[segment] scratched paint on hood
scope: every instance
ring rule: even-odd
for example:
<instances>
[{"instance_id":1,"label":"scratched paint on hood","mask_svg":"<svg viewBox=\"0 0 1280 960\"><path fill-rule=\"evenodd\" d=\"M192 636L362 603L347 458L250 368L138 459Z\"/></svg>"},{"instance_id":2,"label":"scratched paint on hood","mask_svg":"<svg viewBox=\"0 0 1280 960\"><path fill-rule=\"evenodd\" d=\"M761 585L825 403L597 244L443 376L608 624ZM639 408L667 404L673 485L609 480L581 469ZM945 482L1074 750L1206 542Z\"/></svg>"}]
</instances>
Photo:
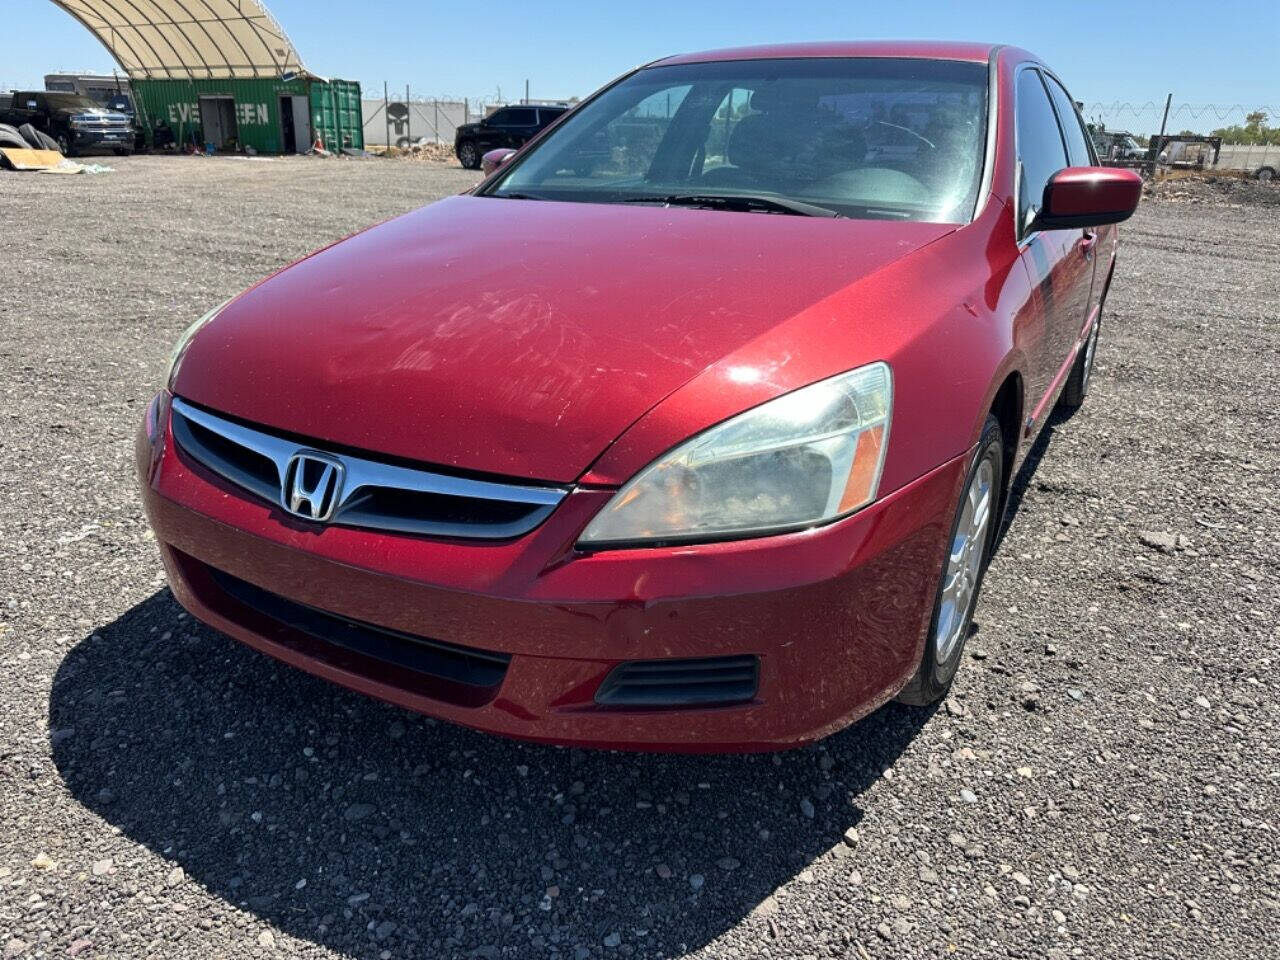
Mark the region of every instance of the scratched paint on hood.
<instances>
[{"instance_id":1,"label":"scratched paint on hood","mask_svg":"<svg viewBox=\"0 0 1280 960\"><path fill-rule=\"evenodd\" d=\"M630 423L702 370L821 300L953 229L951 225L827 219L703 210L456 197L428 206L348 239L290 267L233 302L191 343L175 391L213 409L323 442L463 469L555 481L574 480Z\"/></svg>"}]
</instances>

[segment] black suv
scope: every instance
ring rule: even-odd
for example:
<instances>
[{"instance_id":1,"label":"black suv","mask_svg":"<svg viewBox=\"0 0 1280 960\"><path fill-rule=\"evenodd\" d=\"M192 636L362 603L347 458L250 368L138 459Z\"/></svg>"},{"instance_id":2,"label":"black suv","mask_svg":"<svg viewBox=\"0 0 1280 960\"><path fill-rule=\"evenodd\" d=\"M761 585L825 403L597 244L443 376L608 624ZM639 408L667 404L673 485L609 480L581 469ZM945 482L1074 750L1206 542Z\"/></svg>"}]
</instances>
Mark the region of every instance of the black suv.
<instances>
[{"instance_id":1,"label":"black suv","mask_svg":"<svg viewBox=\"0 0 1280 960\"><path fill-rule=\"evenodd\" d=\"M484 153L497 148L509 147L517 149L567 111L565 106L531 106L504 106L479 122L458 126L455 136L455 153L464 168L479 169Z\"/></svg>"},{"instance_id":2,"label":"black suv","mask_svg":"<svg viewBox=\"0 0 1280 960\"><path fill-rule=\"evenodd\" d=\"M16 127L26 124L56 140L59 150L68 156L87 149L110 149L121 156L133 151L135 144L135 132L129 117L105 108L89 98L65 92L21 91L13 93L11 105L0 104L0 122Z\"/></svg>"}]
</instances>

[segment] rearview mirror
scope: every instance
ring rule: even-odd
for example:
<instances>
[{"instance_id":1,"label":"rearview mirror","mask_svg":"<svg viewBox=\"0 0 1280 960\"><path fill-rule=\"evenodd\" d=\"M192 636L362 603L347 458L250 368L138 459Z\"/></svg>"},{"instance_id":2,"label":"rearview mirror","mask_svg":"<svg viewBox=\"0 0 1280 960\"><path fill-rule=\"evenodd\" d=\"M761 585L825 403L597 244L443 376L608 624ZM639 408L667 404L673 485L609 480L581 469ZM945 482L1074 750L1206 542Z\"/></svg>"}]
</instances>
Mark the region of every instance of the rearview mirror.
<instances>
[{"instance_id":1,"label":"rearview mirror","mask_svg":"<svg viewBox=\"0 0 1280 960\"><path fill-rule=\"evenodd\" d=\"M506 161L518 151L510 148L498 148L485 153L482 158L482 171L485 176L490 175L506 162Z\"/></svg>"},{"instance_id":2,"label":"rearview mirror","mask_svg":"<svg viewBox=\"0 0 1280 960\"><path fill-rule=\"evenodd\" d=\"M1136 172L1124 169L1101 167L1070 167L1059 171L1050 178L1044 189L1042 206L1032 225L1031 230L1076 229L1120 222L1127 219L1134 213L1141 197L1143 179Z\"/></svg>"}]
</instances>

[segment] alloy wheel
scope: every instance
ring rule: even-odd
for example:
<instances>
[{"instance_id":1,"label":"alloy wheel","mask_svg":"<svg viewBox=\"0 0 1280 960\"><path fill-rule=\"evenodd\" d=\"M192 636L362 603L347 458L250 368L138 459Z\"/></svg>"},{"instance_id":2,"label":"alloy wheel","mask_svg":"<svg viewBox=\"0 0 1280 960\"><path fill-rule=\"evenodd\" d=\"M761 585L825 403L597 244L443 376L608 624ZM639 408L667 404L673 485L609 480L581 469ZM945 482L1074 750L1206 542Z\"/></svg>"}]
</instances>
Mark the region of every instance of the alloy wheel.
<instances>
[{"instance_id":1,"label":"alloy wheel","mask_svg":"<svg viewBox=\"0 0 1280 960\"><path fill-rule=\"evenodd\" d=\"M984 458L975 471L964 496L961 517L951 544L938 616L933 639L936 663L945 663L955 651L968 624L988 543L988 533L993 511L996 473L990 456Z\"/></svg>"}]
</instances>

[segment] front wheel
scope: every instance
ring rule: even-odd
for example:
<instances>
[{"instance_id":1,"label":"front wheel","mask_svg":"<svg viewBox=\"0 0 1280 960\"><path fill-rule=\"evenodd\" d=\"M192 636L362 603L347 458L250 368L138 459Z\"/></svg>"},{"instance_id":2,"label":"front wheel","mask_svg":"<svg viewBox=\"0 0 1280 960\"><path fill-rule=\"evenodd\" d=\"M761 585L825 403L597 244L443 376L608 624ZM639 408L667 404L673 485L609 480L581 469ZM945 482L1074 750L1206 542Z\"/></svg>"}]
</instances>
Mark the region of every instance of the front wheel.
<instances>
[{"instance_id":1,"label":"front wheel","mask_svg":"<svg viewBox=\"0 0 1280 960\"><path fill-rule=\"evenodd\" d=\"M977 599L995 538L1003 480L1003 437L998 420L989 415L968 473L952 525L948 551L943 566L928 634L918 671L896 697L900 702L920 706L931 704L944 698L957 671L972 621Z\"/></svg>"},{"instance_id":2,"label":"front wheel","mask_svg":"<svg viewBox=\"0 0 1280 960\"><path fill-rule=\"evenodd\" d=\"M1263 182L1269 182L1276 178L1276 171L1270 167L1261 167L1256 173L1256 179Z\"/></svg>"},{"instance_id":3,"label":"front wheel","mask_svg":"<svg viewBox=\"0 0 1280 960\"><path fill-rule=\"evenodd\" d=\"M74 150L70 136L65 133L59 133L56 138L59 151L66 157L70 157L74 155Z\"/></svg>"},{"instance_id":4,"label":"front wheel","mask_svg":"<svg viewBox=\"0 0 1280 960\"><path fill-rule=\"evenodd\" d=\"M463 167L467 169L479 169L481 165L481 157L478 146L472 141L464 141L459 147L457 153L460 162Z\"/></svg>"}]
</instances>

